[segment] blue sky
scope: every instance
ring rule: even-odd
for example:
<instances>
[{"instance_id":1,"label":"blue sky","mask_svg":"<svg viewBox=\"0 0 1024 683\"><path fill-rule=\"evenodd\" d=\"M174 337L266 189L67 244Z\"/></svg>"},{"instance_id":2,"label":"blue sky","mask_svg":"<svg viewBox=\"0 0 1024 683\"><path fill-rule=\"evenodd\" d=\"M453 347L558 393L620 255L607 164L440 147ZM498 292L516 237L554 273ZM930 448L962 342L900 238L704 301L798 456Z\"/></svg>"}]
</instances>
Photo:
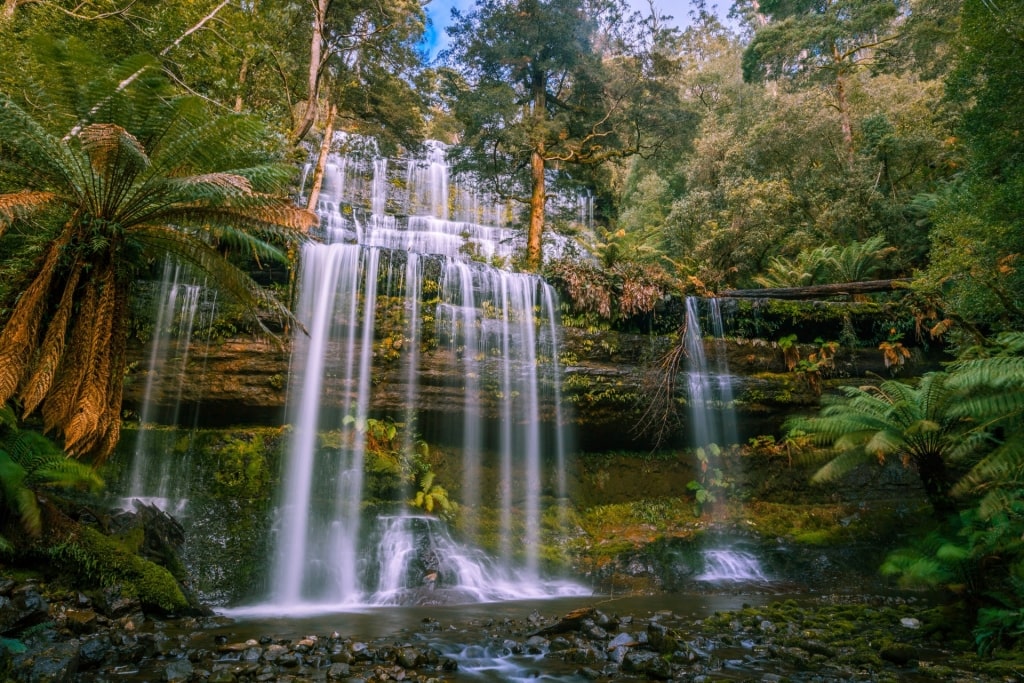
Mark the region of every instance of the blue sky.
<instances>
[{"instance_id":1,"label":"blue sky","mask_svg":"<svg viewBox=\"0 0 1024 683\"><path fill-rule=\"evenodd\" d=\"M473 0L431 0L426 9L430 22L424 42L431 58L445 45L445 38L444 29L450 19L452 7L462 10L470 8L473 4ZM654 0L654 6L660 13L673 16L673 22L678 26L682 26L687 17L689 6L688 0ZM647 14L649 7L647 0L629 0L630 4L636 9Z\"/></svg>"}]
</instances>

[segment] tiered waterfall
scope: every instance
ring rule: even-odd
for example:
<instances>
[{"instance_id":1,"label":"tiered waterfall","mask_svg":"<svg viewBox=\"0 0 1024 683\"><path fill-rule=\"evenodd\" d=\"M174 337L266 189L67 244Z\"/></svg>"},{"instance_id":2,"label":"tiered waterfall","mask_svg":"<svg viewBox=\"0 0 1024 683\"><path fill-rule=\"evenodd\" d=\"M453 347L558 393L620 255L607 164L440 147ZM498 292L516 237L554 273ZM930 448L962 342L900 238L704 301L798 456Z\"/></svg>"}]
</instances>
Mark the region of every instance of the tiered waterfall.
<instances>
[{"instance_id":1,"label":"tiered waterfall","mask_svg":"<svg viewBox=\"0 0 1024 683\"><path fill-rule=\"evenodd\" d=\"M295 313L302 325L294 332L287 412L291 433L275 523L267 605L282 610L437 600L490 600L555 594L572 588L544 579L539 553L545 508L563 500L565 444L559 402L557 299L551 287L538 277L494 267L512 257L518 232L504 226L512 210L450 180L441 147L430 147L426 157L409 161L358 155L331 155L318 208L324 242L303 247ZM446 484L457 490L463 521L457 543L440 521L397 505L391 514L364 514L365 439L358 432L380 416L372 412L374 391L396 391L377 384L385 369L398 379L404 411L389 416L401 422L407 434L427 432L458 454L457 479ZM438 380L423 355L446 354L450 377ZM438 397L447 402L449 420L423 420L423 413L436 414ZM329 448L321 440L327 432L340 433ZM477 549L486 529L489 553ZM414 450L411 436L402 448Z\"/></svg>"}]
</instances>

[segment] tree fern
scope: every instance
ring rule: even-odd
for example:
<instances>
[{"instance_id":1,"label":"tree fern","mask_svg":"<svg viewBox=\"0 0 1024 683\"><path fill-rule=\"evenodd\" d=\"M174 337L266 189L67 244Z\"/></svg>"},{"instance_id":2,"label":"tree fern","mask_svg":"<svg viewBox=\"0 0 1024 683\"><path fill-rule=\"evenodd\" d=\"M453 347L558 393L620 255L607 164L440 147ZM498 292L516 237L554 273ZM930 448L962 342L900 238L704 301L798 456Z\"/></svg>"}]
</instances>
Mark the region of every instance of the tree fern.
<instances>
[{"instance_id":1,"label":"tree fern","mask_svg":"<svg viewBox=\"0 0 1024 683\"><path fill-rule=\"evenodd\" d=\"M836 251L829 260L829 278L834 282L854 282L875 279L883 266L885 258L896 251L896 247L887 247L884 235L876 235L862 242L855 241Z\"/></svg>"},{"instance_id":2,"label":"tree fern","mask_svg":"<svg viewBox=\"0 0 1024 683\"><path fill-rule=\"evenodd\" d=\"M280 192L292 169L273 162L262 149L266 139L259 121L238 115L214 116L199 99L177 96L142 57L99 69L92 58L73 59L80 51L75 43L48 46L47 67L67 77L53 79L56 92L34 94L50 105L42 111L21 106L13 97L0 93L0 234L28 230L28 220L50 243L29 271L26 287L0 328L0 404L17 397L28 415L41 405L46 426L62 437L64 450L76 456L107 457L118 437L129 294L132 282L149 263L169 255L205 273L210 284L221 287L251 311L269 306L287 316L287 310L222 257L224 246L263 258L284 259L284 251L272 243L293 246L316 221L315 215L293 206Z\"/></svg>"},{"instance_id":3,"label":"tree fern","mask_svg":"<svg viewBox=\"0 0 1024 683\"><path fill-rule=\"evenodd\" d=\"M954 393L948 385L946 373L929 373L915 385L891 380L883 382L878 386L844 387L841 396L827 400L819 416L795 418L787 422L786 429L808 435L812 442L820 446L832 446L838 454L815 474L816 481L832 480L848 472L859 463L873 460L884 462L891 458L914 467L937 514L942 515L953 509L948 495L951 482L946 467L964 432L960 419L952 412Z\"/></svg>"},{"instance_id":4,"label":"tree fern","mask_svg":"<svg viewBox=\"0 0 1024 683\"><path fill-rule=\"evenodd\" d=\"M42 530L42 519L36 493L40 488L76 488L97 491L103 486L102 480L94 469L81 462L67 458L55 444L44 436L31 430L19 430L15 422L10 420L14 413L5 405L0 408L0 508L10 515L17 516L24 531L31 536L38 536ZM10 548L9 542L0 536L0 548Z\"/></svg>"}]
</instances>

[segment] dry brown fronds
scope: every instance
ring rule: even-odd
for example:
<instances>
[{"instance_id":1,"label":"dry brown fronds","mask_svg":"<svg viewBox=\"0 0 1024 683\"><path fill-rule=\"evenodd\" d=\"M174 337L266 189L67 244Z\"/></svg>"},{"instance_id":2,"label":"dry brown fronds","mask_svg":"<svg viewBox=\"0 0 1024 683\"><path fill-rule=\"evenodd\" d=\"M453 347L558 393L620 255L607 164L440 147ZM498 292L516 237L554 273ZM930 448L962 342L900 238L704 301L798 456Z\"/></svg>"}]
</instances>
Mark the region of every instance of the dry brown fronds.
<instances>
[{"instance_id":1,"label":"dry brown fronds","mask_svg":"<svg viewBox=\"0 0 1024 683\"><path fill-rule=\"evenodd\" d=\"M305 209L292 206L283 203L279 205L244 207L231 207L231 211L245 217L265 223L271 223L304 232L308 232L312 228L319 225L319 219L316 214Z\"/></svg>"},{"instance_id":2,"label":"dry brown fronds","mask_svg":"<svg viewBox=\"0 0 1024 683\"><path fill-rule=\"evenodd\" d=\"M224 190L233 191L243 194L252 194L253 190L250 181L246 178L237 174L223 173L211 173L192 176L181 179L182 185L207 185Z\"/></svg>"},{"instance_id":3,"label":"dry brown fronds","mask_svg":"<svg viewBox=\"0 0 1024 683\"><path fill-rule=\"evenodd\" d=\"M116 302L114 270L108 263L102 273L94 276L98 283L100 290L96 312L88 340L88 354L86 360L88 371L80 388L78 399L71 418L64 428L64 447L67 452L79 455L89 451L98 433L105 431L103 421L107 409L108 383L112 380L110 371L111 351L110 326Z\"/></svg>"},{"instance_id":4,"label":"dry brown fronds","mask_svg":"<svg viewBox=\"0 0 1024 683\"><path fill-rule=\"evenodd\" d=\"M0 194L0 235L2 235L18 216L28 212L35 208L53 201L56 195L50 192L23 190L18 192L4 194Z\"/></svg>"},{"instance_id":5,"label":"dry brown fronds","mask_svg":"<svg viewBox=\"0 0 1024 683\"><path fill-rule=\"evenodd\" d=\"M68 422L75 407L80 387L85 379L88 369L89 340L92 334L92 325L96 320L96 310L98 299L98 294L95 280L90 278L85 283L79 310L72 323L70 340L56 375L52 389L43 401L42 410L45 432L55 431Z\"/></svg>"},{"instance_id":6,"label":"dry brown fronds","mask_svg":"<svg viewBox=\"0 0 1024 683\"><path fill-rule=\"evenodd\" d=\"M23 417L30 415L49 391L65 351L68 325L75 301L75 293L82 270L82 262L76 262L64 286L64 291L56 311L49 324L32 373L24 384L21 394Z\"/></svg>"},{"instance_id":7,"label":"dry brown fronds","mask_svg":"<svg viewBox=\"0 0 1024 683\"><path fill-rule=\"evenodd\" d=\"M143 147L133 135L119 125L108 123L98 123L87 126L80 131L78 135L94 169L98 172L102 172L117 160L122 151L128 150L138 159L146 159L146 153Z\"/></svg>"},{"instance_id":8,"label":"dry brown fronds","mask_svg":"<svg viewBox=\"0 0 1024 683\"><path fill-rule=\"evenodd\" d=\"M40 322L44 317L50 287L55 275L64 241L52 243L35 278L19 299L0 336L0 404L4 403L14 395L22 378L26 373L39 332Z\"/></svg>"}]
</instances>

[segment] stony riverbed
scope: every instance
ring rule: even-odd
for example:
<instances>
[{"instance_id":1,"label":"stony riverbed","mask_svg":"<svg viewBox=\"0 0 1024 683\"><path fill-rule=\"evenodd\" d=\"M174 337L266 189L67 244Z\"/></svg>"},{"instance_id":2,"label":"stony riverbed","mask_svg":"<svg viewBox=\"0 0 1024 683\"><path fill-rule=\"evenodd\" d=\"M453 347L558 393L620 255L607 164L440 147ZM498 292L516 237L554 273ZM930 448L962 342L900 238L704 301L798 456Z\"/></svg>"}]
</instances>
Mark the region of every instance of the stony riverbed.
<instances>
[{"instance_id":1,"label":"stony riverbed","mask_svg":"<svg viewBox=\"0 0 1024 683\"><path fill-rule=\"evenodd\" d=\"M316 622L321 631L302 632L286 622L261 623L215 615L163 620L144 615L135 601L121 599L113 589L91 597L76 593L51 594L41 584L8 580L0 583L0 624L9 637L2 640L6 681L200 681L211 683L254 681L521 681L714 680L797 681L1020 681L1020 665L1008 658L979 659L958 630L957 614L915 598L823 595L796 600L759 595L755 605L708 613L702 619L665 608L622 614L617 603L596 599L568 612L534 609L523 615L500 603L468 609L463 619L457 606L392 630L371 635L346 633L344 626L352 621L344 614L324 615Z\"/></svg>"}]
</instances>

